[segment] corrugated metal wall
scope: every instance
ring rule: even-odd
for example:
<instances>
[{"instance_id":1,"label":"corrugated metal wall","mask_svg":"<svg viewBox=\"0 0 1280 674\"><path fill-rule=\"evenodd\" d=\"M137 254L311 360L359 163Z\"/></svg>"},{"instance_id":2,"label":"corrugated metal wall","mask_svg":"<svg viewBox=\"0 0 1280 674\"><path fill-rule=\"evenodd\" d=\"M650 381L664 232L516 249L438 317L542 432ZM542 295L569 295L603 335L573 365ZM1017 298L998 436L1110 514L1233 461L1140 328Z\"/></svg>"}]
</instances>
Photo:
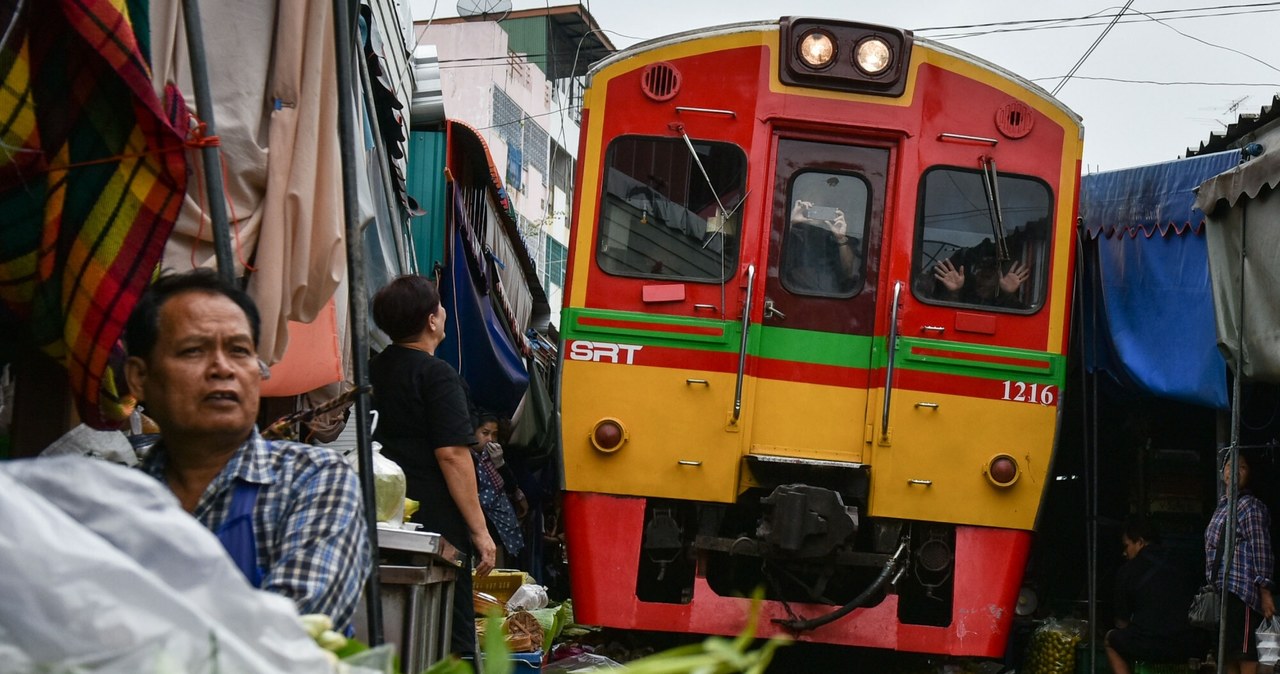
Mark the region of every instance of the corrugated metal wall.
<instances>
[{"instance_id":1,"label":"corrugated metal wall","mask_svg":"<svg viewBox=\"0 0 1280 674\"><path fill-rule=\"evenodd\" d=\"M447 185L443 175L445 163L445 133L437 131L414 131L409 134L408 167L406 179L408 192L425 213L410 220L410 231L415 253L414 261L420 274L430 275L435 263L444 263L445 203L445 193Z\"/></svg>"}]
</instances>

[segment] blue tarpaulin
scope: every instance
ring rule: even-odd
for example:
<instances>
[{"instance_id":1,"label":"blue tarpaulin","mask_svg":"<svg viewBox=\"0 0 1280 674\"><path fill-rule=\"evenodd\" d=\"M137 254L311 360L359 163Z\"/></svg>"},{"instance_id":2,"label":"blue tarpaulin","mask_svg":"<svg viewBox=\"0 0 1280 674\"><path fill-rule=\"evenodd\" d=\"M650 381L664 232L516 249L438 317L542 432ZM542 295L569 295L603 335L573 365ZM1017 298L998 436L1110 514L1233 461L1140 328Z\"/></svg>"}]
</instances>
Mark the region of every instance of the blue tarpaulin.
<instances>
[{"instance_id":1,"label":"blue tarpaulin","mask_svg":"<svg viewBox=\"0 0 1280 674\"><path fill-rule=\"evenodd\" d=\"M529 377L522 357L492 303L484 283L485 275L477 266L483 263L475 259L464 242L465 228L455 228L451 260L441 284L441 300L447 312L446 337L437 350L436 354L454 366L467 384L472 400L477 407L511 418L528 387Z\"/></svg>"},{"instance_id":2,"label":"blue tarpaulin","mask_svg":"<svg viewBox=\"0 0 1280 674\"><path fill-rule=\"evenodd\" d=\"M1084 259L1084 310L1079 316L1085 329L1084 355L1087 368L1107 372L1123 385L1146 394L1219 409L1228 408L1225 361L1217 349L1215 319L1202 212L1194 207L1195 189L1207 179L1237 165L1240 153L1234 151L1091 175L1081 178L1080 214L1087 234Z\"/></svg>"}]
</instances>

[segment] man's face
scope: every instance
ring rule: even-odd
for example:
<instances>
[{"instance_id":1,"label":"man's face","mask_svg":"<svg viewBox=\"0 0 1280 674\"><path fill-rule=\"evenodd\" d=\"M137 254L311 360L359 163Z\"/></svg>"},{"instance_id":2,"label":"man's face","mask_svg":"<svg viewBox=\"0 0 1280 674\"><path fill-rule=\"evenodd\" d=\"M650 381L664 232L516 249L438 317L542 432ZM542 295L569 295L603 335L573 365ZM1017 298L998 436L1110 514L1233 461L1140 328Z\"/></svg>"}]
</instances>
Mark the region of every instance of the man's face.
<instances>
[{"instance_id":1,"label":"man's face","mask_svg":"<svg viewBox=\"0 0 1280 674\"><path fill-rule=\"evenodd\" d=\"M173 445L193 439L202 441L219 440L237 447L248 435L255 423L258 411L261 376L249 322L242 309L226 296L193 290L173 296L161 306L158 316L159 331L154 349L149 356L131 356L126 367L130 389L138 393L147 413L158 423L167 444Z\"/></svg>"}]
</instances>

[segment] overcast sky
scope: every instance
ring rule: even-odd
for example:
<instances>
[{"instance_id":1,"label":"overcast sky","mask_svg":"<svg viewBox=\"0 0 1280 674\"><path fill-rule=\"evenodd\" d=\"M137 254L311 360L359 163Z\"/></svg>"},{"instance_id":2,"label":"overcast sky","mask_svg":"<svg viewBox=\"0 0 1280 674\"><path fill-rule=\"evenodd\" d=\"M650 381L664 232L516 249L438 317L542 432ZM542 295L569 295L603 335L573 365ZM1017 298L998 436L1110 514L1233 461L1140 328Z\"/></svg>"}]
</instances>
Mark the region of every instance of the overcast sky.
<instances>
[{"instance_id":1,"label":"overcast sky","mask_svg":"<svg viewBox=\"0 0 1280 674\"><path fill-rule=\"evenodd\" d=\"M1258 113L1280 89L1280 2L1185 0L1133 0L1124 18L1114 25L1057 95L1085 120L1085 173L1131 167L1176 159L1223 130L1242 113ZM886 24L914 30L917 34L977 55L1053 90L1102 34L1125 2L1085 0L1068 3L1045 0L599 0L584 3L618 49L658 36L719 24L777 18L782 15L827 17ZM481 6L502 0L411 0L415 20L458 15L458 2ZM568 3L514 0L515 10Z\"/></svg>"}]
</instances>

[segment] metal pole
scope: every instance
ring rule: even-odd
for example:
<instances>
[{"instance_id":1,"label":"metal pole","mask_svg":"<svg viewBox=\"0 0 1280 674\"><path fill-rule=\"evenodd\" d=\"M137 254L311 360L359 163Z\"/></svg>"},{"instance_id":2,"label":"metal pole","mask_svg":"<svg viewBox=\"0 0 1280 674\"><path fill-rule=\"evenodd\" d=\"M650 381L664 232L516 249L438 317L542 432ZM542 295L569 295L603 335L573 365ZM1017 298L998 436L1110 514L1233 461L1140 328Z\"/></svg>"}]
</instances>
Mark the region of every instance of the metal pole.
<instances>
[{"instance_id":1,"label":"metal pole","mask_svg":"<svg viewBox=\"0 0 1280 674\"><path fill-rule=\"evenodd\" d=\"M1090 632L1089 647L1089 672L1097 672L1097 546L1096 535L1097 501L1096 466L1097 460L1096 409L1097 393L1095 374L1091 395L1087 367L1081 367L1081 413L1083 422L1082 435L1086 506L1087 594ZM1077 241L1075 297L1071 309L1073 319L1078 318L1081 325L1077 328L1074 319L1072 327L1079 330L1081 358L1085 357L1085 348L1089 349L1090 362L1097 363L1096 335L1096 300L1085 307L1085 261L1087 254L1086 246L1088 239L1082 220L1077 221ZM1089 313L1089 329L1085 331L1083 316L1076 316L1077 307L1082 313L1087 309Z\"/></svg>"},{"instance_id":2,"label":"metal pole","mask_svg":"<svg viewBox=\"0 0 1280 674\"><path fill-rule=\"evenodd\" d=\"M367 339L368 304L363 239L358 207L357 163L352 154L358 146L354 115L355 100L350 96L354 89L352 53L355 39L353 16L356 4L348 0L333 0L339 131L349 293L353 379L356 387L360 390L368 384ZM368 637L371 646L384 643L379 571L374 474L369 422L370 400L368 392L361 392L355 399L358 462L370 548L374 558L365 591L367 605Z\"/></svg>"},{"instance_id":3,"label":"metal pole","mask_svg":"<svg viewBox=\"0 0 1280 674\"><path fill-rule=\"evenodd\" d=\"M1222 586L1219 623L1217 669L1218 674L1226 672L1225 654L1226 650L1227 582L1234 553L1237 517L1236 512L1239 487L1238 483L1241 381L1243 377L1244 355L1243 351L1245 276L1245 266L1247 259L1247 200L1241 202L1240 281L1238 305L1237 332L1237 351L1235 362L1231 408L1231 436L1229 449L1230 471L1231 480L1227 487L1228 495L1226 538L1221 566Z\"/></svg>"},{"instance_id":4,"label":"metal pole","mask_svg":"<svg viewBox=\"0 0 1280 674\"><path fill-rule=\"evenodd\" d=\"M226 210L219 148L215 145L207 145L201 148L202 169L204 173L208 200L208 213L211 223L218 275L227 283L235 282L235 265L230 237L230 228ZM215 117L208 77L198 0L182 0L183 12L198 117L205 125L207 136L216 136Z\"/></svg>"}]
</instances>

